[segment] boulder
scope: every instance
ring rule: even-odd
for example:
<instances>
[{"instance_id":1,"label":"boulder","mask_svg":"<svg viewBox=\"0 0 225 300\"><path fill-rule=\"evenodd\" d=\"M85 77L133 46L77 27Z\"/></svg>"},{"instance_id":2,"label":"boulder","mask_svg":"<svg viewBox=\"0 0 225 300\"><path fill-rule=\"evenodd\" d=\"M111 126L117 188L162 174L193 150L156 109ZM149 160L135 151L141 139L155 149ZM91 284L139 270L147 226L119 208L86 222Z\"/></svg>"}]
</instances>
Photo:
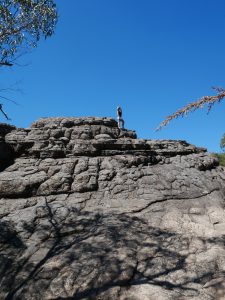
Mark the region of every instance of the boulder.
<instances>
[{"instance_id":1,"label":"boulder","mask_svg":"<svg viewBox=\"0 0 225 300\"><path fill-rule=\"evenodd\" d=\"M225 292L225 209L225 174L217 159L208 153L206 149L197 147L184 141L164 140L149 140L137 139L135 131L118 129L116 121L111 118L84 117L86 118L45 118L34 123L27 129L12 128L8 131L4 131L0 145L0 161L9 161L0 170L0 299L40 300L45 299L85 299L134 300L189 299L200 300L223 299Z\"/></svg>"}]
</instances>

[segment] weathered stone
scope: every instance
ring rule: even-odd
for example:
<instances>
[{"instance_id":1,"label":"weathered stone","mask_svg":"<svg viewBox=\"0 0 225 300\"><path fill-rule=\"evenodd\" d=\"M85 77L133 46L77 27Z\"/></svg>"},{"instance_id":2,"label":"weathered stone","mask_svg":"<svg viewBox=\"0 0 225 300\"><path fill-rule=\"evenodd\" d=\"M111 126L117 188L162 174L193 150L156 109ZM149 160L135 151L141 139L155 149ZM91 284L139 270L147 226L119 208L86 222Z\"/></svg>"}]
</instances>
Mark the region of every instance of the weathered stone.
<instances>
[{"instance_id":1,"label":"weathered stone","mask_svg":"<svg viewBox=\"0 0 225 300\"><path fill-rule=\"evenodd\" d=\"M189 299L200 300L223 299L225 292L224 280L225 270L225 212L224 208L225 190L225 176L224 169L218 165L218 161L203 148L198 148L184 141L136 139L135 131L117 129L117 121L110 118L48 118L37 121L28 129L20 129L4 124L0 124L0 250L0 299L46 300L51 299L97 299L122 300Z\"/></svg>"}]
</instances>

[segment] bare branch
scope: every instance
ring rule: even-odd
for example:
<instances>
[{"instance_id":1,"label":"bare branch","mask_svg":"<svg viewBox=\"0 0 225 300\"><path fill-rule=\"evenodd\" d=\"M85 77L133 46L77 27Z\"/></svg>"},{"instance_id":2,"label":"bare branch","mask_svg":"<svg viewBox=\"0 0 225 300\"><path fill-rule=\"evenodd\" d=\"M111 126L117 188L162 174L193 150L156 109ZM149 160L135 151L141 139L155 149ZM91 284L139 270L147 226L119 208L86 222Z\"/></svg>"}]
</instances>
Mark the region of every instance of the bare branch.
<instances>
[{"instance_id":1,"label":"bare branch","mask_svg":"<svg viewBox=\"0 0 225 300\"><path fill-rule=\"evenodd\" d=\"M9 66L9 67L13 66L13 64L9 62L5 61L6 62L1 61L3 62L0 62L0 66Z\"/></svg>"},{"instance_id":2,"label":"bare branch","mask_svg":"<svg viewBox=\"0 0 225 300\"><path fill-rule=\"evenodd\" d=\"M6 119L10 121L11 120L3 110L2 107L4 105L0 104L0 110L5 117Z\"/></svg>"},{"instance_id":3,"label":"bare branch","mask_svg":"<svg viewBox=\"0 0 225 300\"><path fill-rule=\"evenodd\" d=\"M213 96L205 96L201 98L194 102L190 103L184 107L178 110L173 114L169 116L162 122L160 124L156 131L158 131L168 124L171 121L179 117L183 117L189 113L192 112L196 111L197 109L201 109L206 106L207 106L207 113L209 113L212 108L212 107L216 102L219 103L225 96L225 91L223 88L213 87L214 91L215 89L217 93L217 95Z\"/></svg>"},{"instance_id":4,"label":"bare branch","mask_svg":"<svg viewBox=\"0 0 225 300\"><path fill-rule=\"evenodd\" d=\"M5 93L14 92L18 92L23 93L23 91L19 88L18 87L22 82L22 80L20 80L12 84L7 87L1 88L0 86L0 93Z\"/></svg>"},{"instance_id":5,"label":"bare branch","mask_svg":"<svg viewBox=\"0 0 225 300\"><path fill-rule=\"evenodd\" d=\"M19 104L15 101L11 99L4 96L0 95L0 99L1 98L5 100L9 101L19 106L21 104Z\"/></svg>"}]
</instances>

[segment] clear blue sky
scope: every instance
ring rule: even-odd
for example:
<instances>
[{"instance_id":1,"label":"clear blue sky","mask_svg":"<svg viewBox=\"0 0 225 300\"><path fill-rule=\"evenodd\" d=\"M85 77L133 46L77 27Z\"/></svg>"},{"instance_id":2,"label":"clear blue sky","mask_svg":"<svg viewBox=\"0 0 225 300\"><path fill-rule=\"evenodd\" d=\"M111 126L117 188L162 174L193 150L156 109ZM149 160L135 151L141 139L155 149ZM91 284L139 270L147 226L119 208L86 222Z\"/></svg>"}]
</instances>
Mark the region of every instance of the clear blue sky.
<instances>
[{"instance_id":1,"label":"clear blue sky","mask_svg":"<svg viewBox=\"0 0 225 300\"><path fill-rule=\"evenodd\" d=\"M18 81L22 93L4 94L19 102L20 106L16 106L9 102L4 101L4 108L12 119L11 123L19 127L27 127L34 121L41 117L54 116L106 116L116 118L116 106L122 105L126 128L137 130L138 137L152 139L182 139L201 147L207 147L209 151L220 151L219 142L225 130L225 102L215 106L209 115L203 110L191 114L186 118L176 119L158 133L154 130L164 118L186 104L202 96L212 94L211 86L221 86L225 88L225 0L83 0L57 0L60 16L55 35L42 43L31 54L24 56L23 62L30 64L25 67L15 67L11 69L1 69L1 87L5 87Z\"/></svg>"}]
</instances>

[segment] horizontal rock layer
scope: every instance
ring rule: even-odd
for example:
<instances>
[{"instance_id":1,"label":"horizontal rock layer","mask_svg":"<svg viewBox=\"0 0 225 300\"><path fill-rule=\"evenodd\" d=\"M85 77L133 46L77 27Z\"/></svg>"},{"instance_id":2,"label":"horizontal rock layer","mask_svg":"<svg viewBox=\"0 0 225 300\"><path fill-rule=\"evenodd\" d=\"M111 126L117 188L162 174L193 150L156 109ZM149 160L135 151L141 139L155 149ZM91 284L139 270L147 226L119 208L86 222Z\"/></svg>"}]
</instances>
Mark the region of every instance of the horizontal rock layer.
<instances>
[{"instance_id":1,"label":"horizontal rock layer","mask_svg":"<svg viewBox=\"0 0 225 300\"><path fill-rule=\"evenodd\" d=\"M225 293L224 279L225 269L225 257L224 240L225 232L224 191L225 175L223 168L219 166L217 159L207 153L206 149L193 146L184 141L137 139L134 131L118 129L116 121L110 118L48 118L37 121L28 129L20 129L4 124L0 125L0 217L0 299L131 299L135 300L156 299L220 299Z\"/></svg>"}]
</instances>

